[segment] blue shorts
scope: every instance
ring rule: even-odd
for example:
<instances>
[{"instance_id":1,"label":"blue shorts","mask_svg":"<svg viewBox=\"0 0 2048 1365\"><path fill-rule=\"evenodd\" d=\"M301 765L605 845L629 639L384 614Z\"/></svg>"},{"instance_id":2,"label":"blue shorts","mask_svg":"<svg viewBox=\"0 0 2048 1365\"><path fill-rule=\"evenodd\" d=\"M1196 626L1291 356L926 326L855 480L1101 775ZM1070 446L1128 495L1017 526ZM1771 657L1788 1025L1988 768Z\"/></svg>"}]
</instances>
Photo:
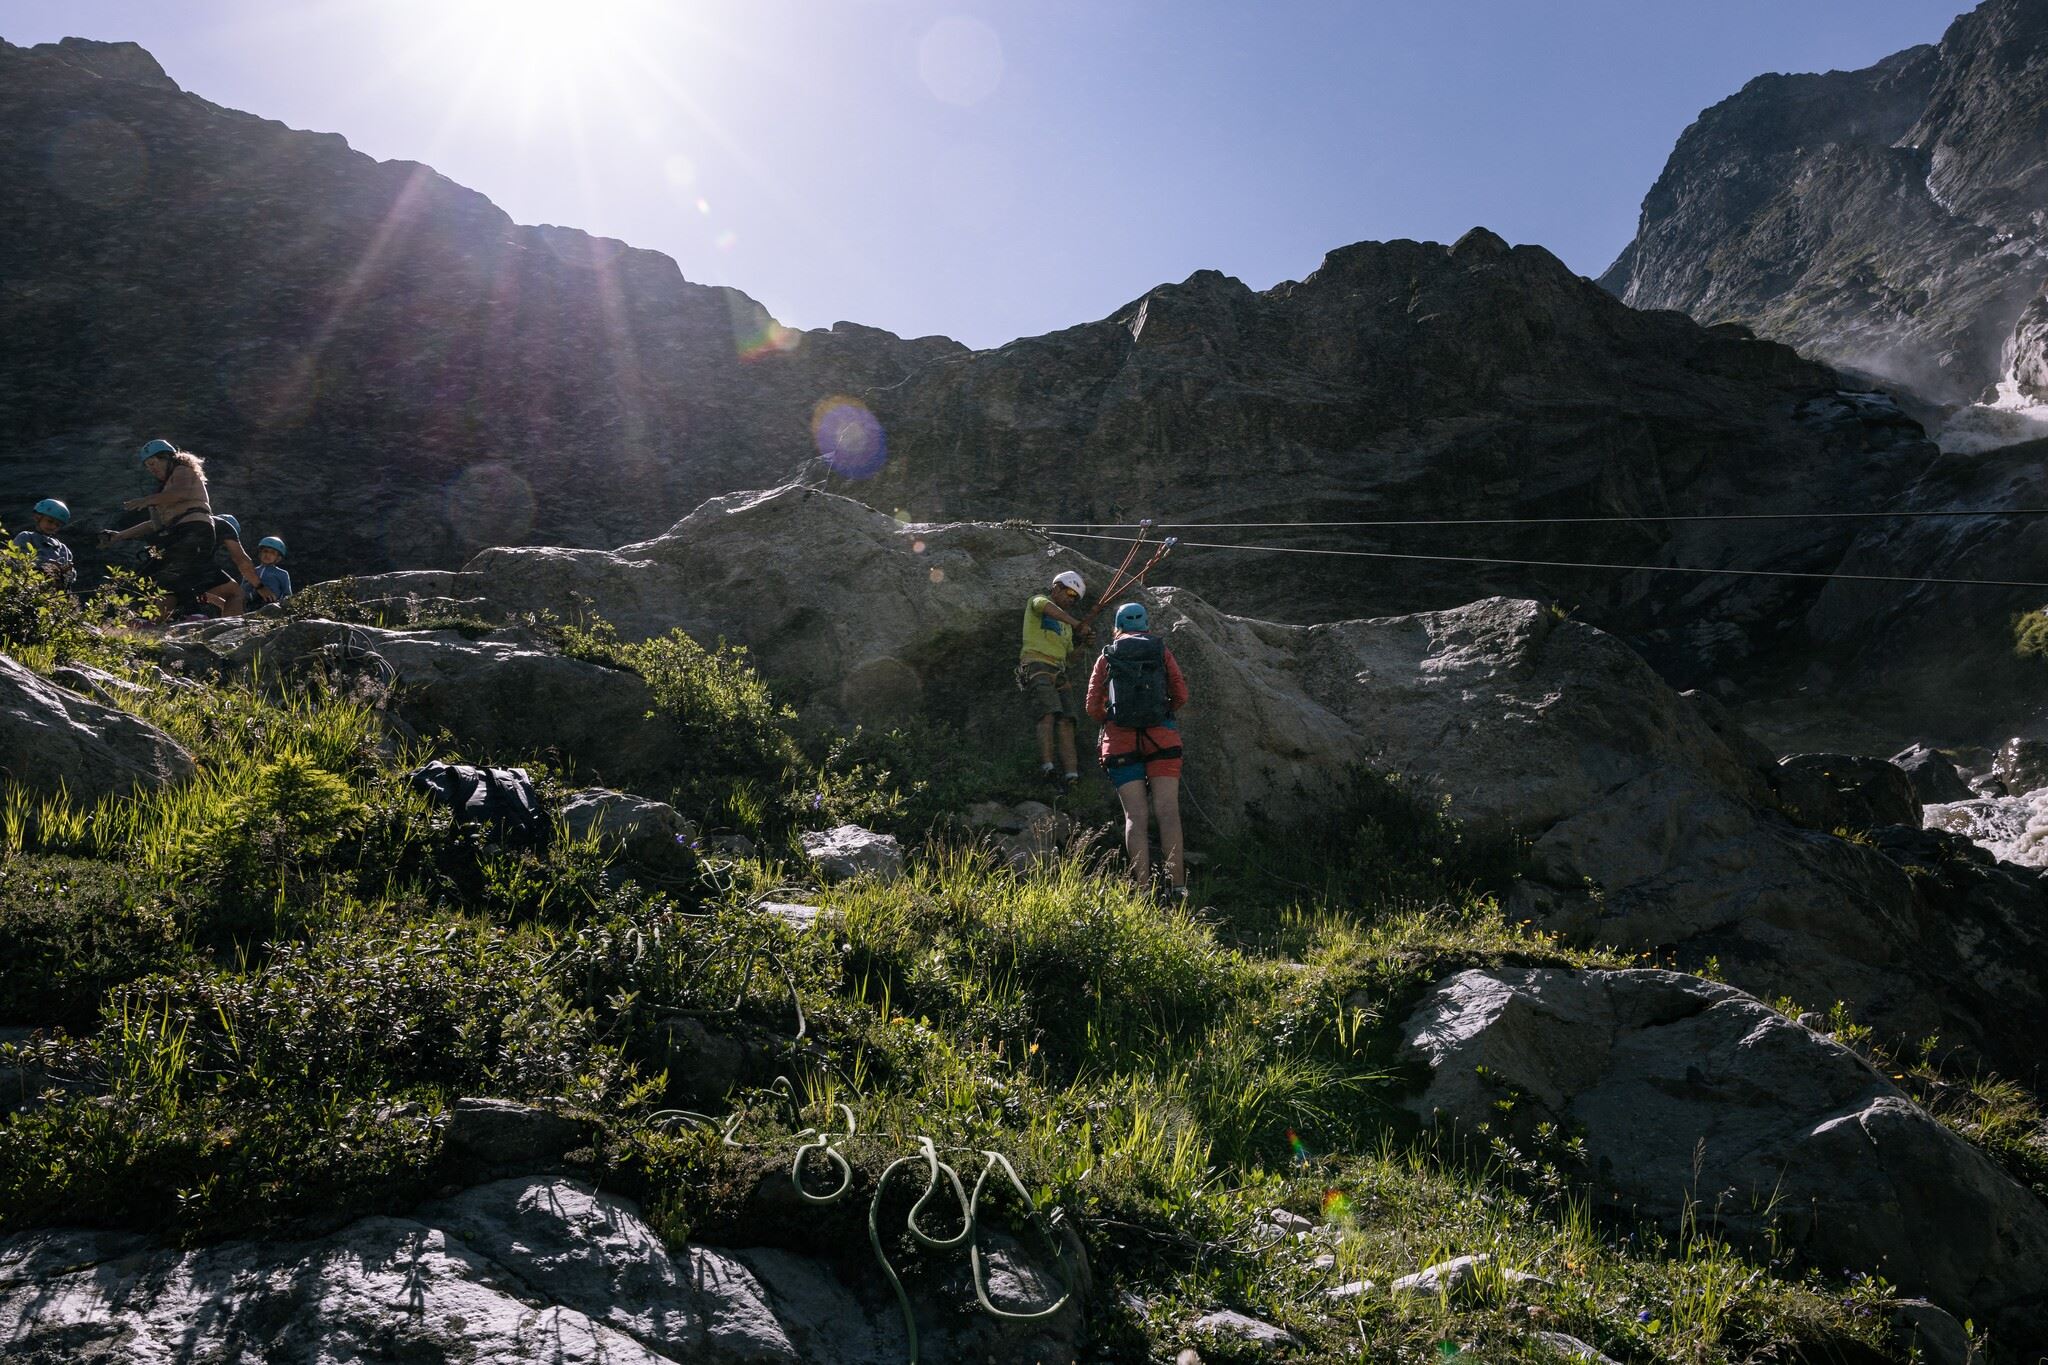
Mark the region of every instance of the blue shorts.
<instances>
[{"instance_id":1,"label":"blue shorts","mask_svg":"<svg viewBox=\"0 0 2048 1365\"><path fill-rule=\"evenodd\" d=\"M1170 721L1141 735L1132 736L1136 746L1132 751L1102 755L1103 766L1113 788L1149 778L1179 777L1182 772L1181 740L1175 724ZM1163 756L1153 756L1159 750L1167 751Z\"/></svg>"}]
</instances>

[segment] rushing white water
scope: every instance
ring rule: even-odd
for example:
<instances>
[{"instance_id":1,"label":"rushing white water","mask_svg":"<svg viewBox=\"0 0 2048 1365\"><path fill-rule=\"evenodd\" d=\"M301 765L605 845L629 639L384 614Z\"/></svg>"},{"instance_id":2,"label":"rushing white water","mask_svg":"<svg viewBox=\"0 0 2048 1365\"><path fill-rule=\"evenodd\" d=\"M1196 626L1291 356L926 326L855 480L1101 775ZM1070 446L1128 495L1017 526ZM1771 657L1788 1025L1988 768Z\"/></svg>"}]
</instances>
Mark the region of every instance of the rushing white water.
<instances>
[{"instance_id":1,"label":"rushing white water","mask_svg":"<svg viewBox=\"0 0 2048 1365\"><path fill-rule=\"evenodd\" d=\"M1926 828L1947 830L1965 835L2001 860L2030 867L2048 867L2048 787L2019 796L1987 797L1949 803L1930 804L1924 807L1923 824Z\"/></svg>"},{"instance_id":2,"label":"rushing white water","mask_svg":"<svg viewBox=\"0 0 2048 1365\"><path fill-rule=\"evenodd\" d=\"M1937 439L1942 450L1949 454L1976 454L2048 436L2048 404L2029 398L2020 389L2017 378L2010 373L1997 387L1997 400L1988 404L1975 404L1958 409L1944 421Z\"/></svg>"}]
</instances>

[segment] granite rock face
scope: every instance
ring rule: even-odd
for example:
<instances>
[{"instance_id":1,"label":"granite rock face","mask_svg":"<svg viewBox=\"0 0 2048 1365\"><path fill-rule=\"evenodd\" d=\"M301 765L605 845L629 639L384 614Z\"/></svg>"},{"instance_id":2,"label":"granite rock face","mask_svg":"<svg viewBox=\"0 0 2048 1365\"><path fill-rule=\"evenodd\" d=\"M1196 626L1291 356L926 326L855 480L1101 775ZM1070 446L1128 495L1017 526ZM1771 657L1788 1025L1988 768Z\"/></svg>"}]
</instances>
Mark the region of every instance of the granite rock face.
<instances>
[{"instance_id":1,"label":"granite rock face","mask_svg":"<svg viewBox=\"0 0 2048 1365\"><path fill-rule=\"evenodd\" d=\"M1967 403L2010 374L2017 342L2020 379L2048 398L2042 355L2043 282L2048 270L2048 13L2035 0L1988 0L1953 22L1939 44L1908 49L1862 71L1760 76L1688 128L1644 202L1638 233L1601 282L1636 308L1683 310L1704 323L1738 321L1828 362L1857 369L1941 403Z\"/></svg>"},{"instance_id":2,"label":"granite rock face","mask_svg":"<svg viewBox=\"0 0 2048 1365\"><path fill-rule=\"evenodd\" d=\"M1511 970L1462 972L1439 985L1405 1023L1406 1053L1430 1067L1430 1082L1412 1104L1418 1112L1473 1124L1501 1118L1496 1102L1514 1095L1513 1124L1549 1121L1585 1136L1592 1186L1616 1204L1676 1223L1689 1199L1699 1201L1723 1231L1761 1241L1773 1225L1786 1246L1804 1250L1826 1264L1875 1272L1993 1330L2018 1349L2048 1343L2048 1312L2036 1290L2048 1280L2048 1206L1904 1096L1861 1058L1731 987L1668 971Z\"/></svg>"},{"instance_id":3,"label":"granite rock face","mask_svg":"<svg viewBox=\"0 0 2048 1365\"><path fill-rule=\"evenodd\" d=\"M1408 241L1358 243L1330 252L1311 276L1261 292L1211 270L1156 289L1104 319L931 364L871 399L890 440L887 463L862 481L833 477L828 486L920 520L1023 516L1063 523L1126 522L1145 516L1216 523L1613 516L1614 523L1508 527L1184 530L1186 540L1532 561L1832 568L1851 540L1842 525L1656 522L1658 513L1781 510L1810 504L1817 479L1847 499L1882 499L1917 476L1933 455L1917 426L1881 397L1848 394L1840 377L1771 343L1621 306L1545 251L1475 229L1453 245ZM1569 599L1586 618L1643 644L1670 676L1709 678L1718 664L1765 649L1814 591L1800 580L1597 572L1560 567L1243 553L1188 544L1170 562L1169 576L1230 609L1271 620L1313 621L1444 608L1493 593ZM1091 556L1114 561L1123 545L1076 539Z\"/></svg>"},{"instance_id":4,"label":"granite rock face","mask_svg":"<svg viewBox=\"0 0 2048 1365\"><path fill-rule=\"evenodd\" d=\"M131 1235L68 1230L28 1233L0 1243L0 1337L10 1361L208 1360L230 1365L319 1365L331 1361L522 1365L542 1360L569 1365L764 1365L768 1362L877 1365L905 1359L907 1342L893 1301L840 1279L826 1262L776 1249L667 1248L632 1204L566 1179L520 1178L483 1185L401 1216L364 1218L318 1240L294 1243L233 1242L185 1252L153 1248ZM963 1310L960 1294L948 1292L917 1303L927 1359L985 1360L1007 1365L1073 1357L1082 1323L1078 1307L1033 1325L1002 1324ZM1029 1261L998 1244L990 1247L992 1291L1001 1302L1030 1304L1048 1281Z\"/></svg>"},{"instance_id":5,"label":"granite rock face","mask_svg":"<svg viewBox=\"0 0 2048 1365\"><path fill-rule=\"evenodd\" d=\"M175 740L141 719L61 688L0 654L0 777L44 796L64 792L88 805L102 796L127 796L191 775L193 759Z\"/></svg>"}]
</instances>

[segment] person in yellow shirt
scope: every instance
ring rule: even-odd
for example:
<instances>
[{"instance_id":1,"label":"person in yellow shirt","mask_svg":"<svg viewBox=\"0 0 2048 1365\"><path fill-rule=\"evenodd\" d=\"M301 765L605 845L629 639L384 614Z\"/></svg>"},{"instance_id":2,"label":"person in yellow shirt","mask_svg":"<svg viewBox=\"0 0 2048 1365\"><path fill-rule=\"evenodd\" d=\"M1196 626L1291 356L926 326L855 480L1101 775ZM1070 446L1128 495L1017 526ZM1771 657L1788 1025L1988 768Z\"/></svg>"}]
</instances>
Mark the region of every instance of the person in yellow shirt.
<instances>
[{"instance_id":1,"label":"person in yellow shirt","mask_svg":"<svg viewBox=\"0 0 2048 1365\"><path fill-rule=\"evenodd\" d=\"M1041 774L1050 780L1057 772L1067 787L1079 780L1076 743L1077 708L1067 664L1077 641L1088 629L1074 613L1085 595L1085 583L1079 573L1069 570L1056 575L1047 593L1033 596L1025 606L1017 680L1037 729ZM1054 768L1055 740L1063 768Z\"/></svg>"}]
</instances>

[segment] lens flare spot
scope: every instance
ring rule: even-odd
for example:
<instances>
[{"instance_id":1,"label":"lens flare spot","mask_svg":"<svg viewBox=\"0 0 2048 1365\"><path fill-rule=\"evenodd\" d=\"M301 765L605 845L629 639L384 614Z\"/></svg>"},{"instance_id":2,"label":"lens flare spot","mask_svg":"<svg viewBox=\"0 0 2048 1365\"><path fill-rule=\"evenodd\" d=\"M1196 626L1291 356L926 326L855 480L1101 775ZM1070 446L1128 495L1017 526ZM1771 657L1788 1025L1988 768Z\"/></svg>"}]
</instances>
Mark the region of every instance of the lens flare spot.
<instances>
[{"instance_id":1,"label":"lens flare spot","mask_svg":"<svg viewBox=\"0 0 2048 1365\"><path fill-rule=\"evenodd\" d=\"M864 480L879 472L886 460L888 445L879 421L859 400L843 395L835 395L823 399L814 407L811 426L815 446L832 470L843 478Z\"/></svg>"},{"instance_id":2,"label":"lens flare spot","mask_svg":"<svg viewBox=\"0 0 2048 1365\"><path fill-rule=\"evenodd\" d=\"M920 539L913 541L912 545L913 553L918 554L922 554L927 550L926 542Z\"/></svg>"},{"instance_id":3,"label":"lens flare spot","mask_svg":"<svg viewBox=\"0 0 2048 1365\"><path fill-rule=\"evenodd\" d=\"M945 574L943 569L935 566L929 570L928 576L931 583L935 585L942 584L945 580Z\"/></svg>"},{"instance_id":4,"label":"lens flare spot","mask_svg":"<svg viewBox=\"0 0 2048 1365\"><path fill-rule=\"evenodd\" d=\"M727 229L718 234L713 243L719 250L729 251L735 247L739 239L737 232L731 229Z\"/></svg>"},{"instance_id":5,"label":"lens flare spot","mask_svg":"<svg viewBox=\"0 0 2048 1365\"><path fill-rule=\"evenodd\" d=\"M708 216L712 210L707 198L700 196L695 201L695 206L700 215Z\"/></svg>"},{"instance_id":6,"label":"lens flare spot","mask_svg":"<svg viewBox=\"0 0 2048 1365\"><path fill-rule=\"evenodd\" d=\"M532 528L537 503L528 482L505 463L489 462L468 467L450 483L445 496L445 513L450 530L463 548L520 544Z\"/></svg>"},{"instance_id":7,"label":"lens flare spot","mask_svg":"<svg viewBox=\"0 0 2048 1365\"><path fill-rule=\"evenodd\" d=\"M1351 1219L1356 1215L1353 1201L1341 1191L1333 1188L1325 1191L1322 1202L1322 1211L1325 1218L1333 1222L1339 1222Z\"/></svg>"},{"instance_id":8,"label":"lens flare spot","mask_svg":"<svg viewBox=\"0 0 2048 1365\"><path fill-rule=\"evenodd\" d=\"M697 177L696 163L687 155L680 153L673 153L664 159L664 174L671 187L680 192L694 185ZM699 199L700 204L705 202Z\"/></svg>"},{"instance_id":9,"label":"lens flare spot","mask_svg":"<svg viewBox=\"0 0 2048 1365\"><path fill-rule=\"evenodd\" d=\"M1002 81L1005 65L1001 42L994 29L980 20L965 16L950 16L931 26L920 42L918 52L919 73L930 92L941 101L965 107L975 105L993 94Z\"/></svg>"}]
</instances>

